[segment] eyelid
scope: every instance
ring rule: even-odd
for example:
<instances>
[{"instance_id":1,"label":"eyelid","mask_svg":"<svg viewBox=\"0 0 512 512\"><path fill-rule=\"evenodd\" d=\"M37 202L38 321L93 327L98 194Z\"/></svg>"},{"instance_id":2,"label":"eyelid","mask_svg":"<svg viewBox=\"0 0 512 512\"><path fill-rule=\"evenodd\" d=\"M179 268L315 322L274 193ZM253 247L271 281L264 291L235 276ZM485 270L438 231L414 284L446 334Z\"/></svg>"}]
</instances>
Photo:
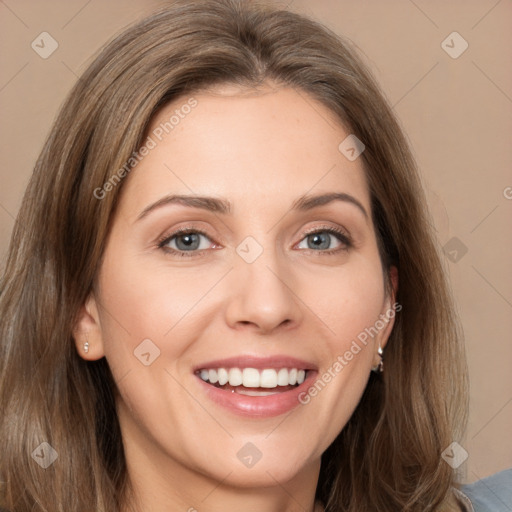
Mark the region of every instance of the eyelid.
<instances>
[{"instance_id":1,"label":"eyelid","mask_svg":"<svg viewBox=\"0 0 512 512\"><path fill-rule=\"evenodd\" d=\"M156 247L167 252L182 255L192 256L203 253L206 249L191 251L181 251L166 246L171 240L180 235L190 233L197 233L207 238L214 246L214 248L218 248L220 246L205 230L191 225L180 227L166 233L157 239L156 243Z\"/></svg>"},{"instance_id":2,"label":"eyelid","mask_svg":"<svg viewBox=\"0 0 512 512\"><path fill-rule=\"evenodd\" d=\"M328 232L339 237L341 242L345 244L347 247L351 247L354 243L353 239L349 232L345 229L341 227L324 224L326 225L315 226L303 232L299 241L296 245L302 241L306 237L312 234L324 232ZM323 252L321 251L314 251L317 252Z\"/></svg>"},{"instance_id":3,"label":"eyelid","mask_svg":"<svg viewBox=\"0 0 512 512\"><path fill-rule=\"evenodd\" d=\"M348 239L351 239L350 235L347 230L341 227L331 225L327 224L318 225L307 229L303 232L302 237L319 232L327 231L331 231L339 234L344 236Z\"/></svg>"},{"instance_id":4,"label":"eyelid","mask_svg":"<svg viewBox=\"0 0 512 512\"><path fill-rule=\"evenodd\" d=\"M179 227L165 234L157 239L156 244L157 248L162 250L168 253L180 256L200 256L205 254L209 250L223 247L215 241L204 229L189 224L185 226ZM312 249L299 249L321 254L329 254L348 250L353 247L354 243L352 238L347 230L339 226L335 226L326 224L311 227L302 232L301 237L298 242L294 243L293 249L308 236L312 234L326 232L336 237L343 246L335 249L316 250ZM182 251L166 246L171 240L180 235L189 233L194 233L199 234L205 237L212 243L213 247L206 249L202 249L187 251Z\"/></svg>"}]
</instances>

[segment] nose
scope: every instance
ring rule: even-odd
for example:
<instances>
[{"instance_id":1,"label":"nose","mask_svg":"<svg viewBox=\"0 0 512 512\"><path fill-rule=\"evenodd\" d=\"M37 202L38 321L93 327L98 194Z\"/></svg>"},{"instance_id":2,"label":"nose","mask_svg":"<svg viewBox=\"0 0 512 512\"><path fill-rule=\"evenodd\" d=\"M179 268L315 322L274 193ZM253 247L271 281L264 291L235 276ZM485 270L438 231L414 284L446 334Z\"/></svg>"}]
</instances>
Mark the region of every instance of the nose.
<instances>
[{"instance_id":1,"label":"nose","mask_svg":"<svg viewBox=\"0 0 512 512\"><path fill-rule=\"evenodd\" d=\"M288 262L280 261L272 251L266 249L256 261L249 263L240 258L236 263L231 275L229 302L226 309L226 322L232 328L238 330L248 329L261 334L266 334L279 330L289 330L300 324L303 315L300 305L300 301L293 289L293 274L290 270Z\"/></svg>"}]
</instances>

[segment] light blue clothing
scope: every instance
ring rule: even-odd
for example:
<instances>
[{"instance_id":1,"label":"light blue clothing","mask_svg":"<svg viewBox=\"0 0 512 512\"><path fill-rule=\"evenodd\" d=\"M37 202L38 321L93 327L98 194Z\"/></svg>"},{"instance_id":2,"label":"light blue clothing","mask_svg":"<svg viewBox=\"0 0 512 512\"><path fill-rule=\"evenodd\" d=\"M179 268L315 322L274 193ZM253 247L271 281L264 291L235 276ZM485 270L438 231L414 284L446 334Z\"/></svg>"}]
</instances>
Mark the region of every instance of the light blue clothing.
<instances>
[{"instance_id":1,"label":"light blue clothing","mask_svg":"<svg viewBox=\"0 0 512 512\"><path fill-rule=\"evenodd\" d=\"M512 512L512 468L495 474L489 477L470 484L462 485L461 490L469 499L473 506L474 512Z\"/></svg>"}]
</instances>

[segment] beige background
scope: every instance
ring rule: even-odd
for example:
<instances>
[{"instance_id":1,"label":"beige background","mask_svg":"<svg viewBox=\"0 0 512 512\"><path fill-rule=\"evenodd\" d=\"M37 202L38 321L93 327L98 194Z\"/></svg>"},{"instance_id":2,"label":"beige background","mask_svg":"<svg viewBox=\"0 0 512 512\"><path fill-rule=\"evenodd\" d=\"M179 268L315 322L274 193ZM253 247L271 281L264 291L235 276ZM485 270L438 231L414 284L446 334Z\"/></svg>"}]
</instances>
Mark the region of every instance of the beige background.
<instances>
[{"instance_id":1,"label":"beige background","mask_svg":"<svg viewBox=\"0 0 512 512\"><path fill-rule=\"evenodd\" d=\"M468 432L463 444L470 456L460 468L462 481L473 481L512 466L512 335L512 233L510 220L512 212L512 58L512 3L508 0L461 0L448 2L420 0L315 0L294 0L289 3L291 9L306 13L353 40L365 55L409 137L421 169L441 246L456 237L448 247L456 250L446 260L465 333L471 380L471 414ZM1 61L0 66L1 155L0 182L0 270L4 265L7 245L24 189L44 139L63 98L98 48L127 24L149 12L162 3L152 0L110 1L88 0L0 0ZM58 48L46 61L32 50L31 43L44 30L60 44ZM446 53L440 43L456 30L470 46L456 60ZM463 42L449 37L447 44L459 51ZM461 247L468 249L462 256Z\"/></svg>"}]
</instances>

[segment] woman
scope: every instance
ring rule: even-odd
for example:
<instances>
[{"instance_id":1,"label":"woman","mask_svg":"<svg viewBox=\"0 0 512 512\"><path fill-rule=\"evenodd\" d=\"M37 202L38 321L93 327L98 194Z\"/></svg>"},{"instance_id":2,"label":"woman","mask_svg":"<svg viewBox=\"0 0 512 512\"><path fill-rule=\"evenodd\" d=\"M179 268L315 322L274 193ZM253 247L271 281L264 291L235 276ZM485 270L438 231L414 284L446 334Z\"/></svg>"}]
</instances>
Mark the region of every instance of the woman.
<instances>
[{"instance_id":1,"label":"woman","mask_svg":"<svg viewBox=\"0 0 512 512\"><path fill-rule=\"evenodd\" d=\"M0 504L8 510L139 511L200 510L311 511L464 511L453 469L440 454L463 435L466 420L467 382L464 353L413 158L401 130L372 77L348 43L306 17L249 2L201 0L178 1L124 32L103 50L75 86L58 117L38 161L19 214L2 283L0 390L4 452L0 465L4 481Z\"/></svg>"}]
</instances>

